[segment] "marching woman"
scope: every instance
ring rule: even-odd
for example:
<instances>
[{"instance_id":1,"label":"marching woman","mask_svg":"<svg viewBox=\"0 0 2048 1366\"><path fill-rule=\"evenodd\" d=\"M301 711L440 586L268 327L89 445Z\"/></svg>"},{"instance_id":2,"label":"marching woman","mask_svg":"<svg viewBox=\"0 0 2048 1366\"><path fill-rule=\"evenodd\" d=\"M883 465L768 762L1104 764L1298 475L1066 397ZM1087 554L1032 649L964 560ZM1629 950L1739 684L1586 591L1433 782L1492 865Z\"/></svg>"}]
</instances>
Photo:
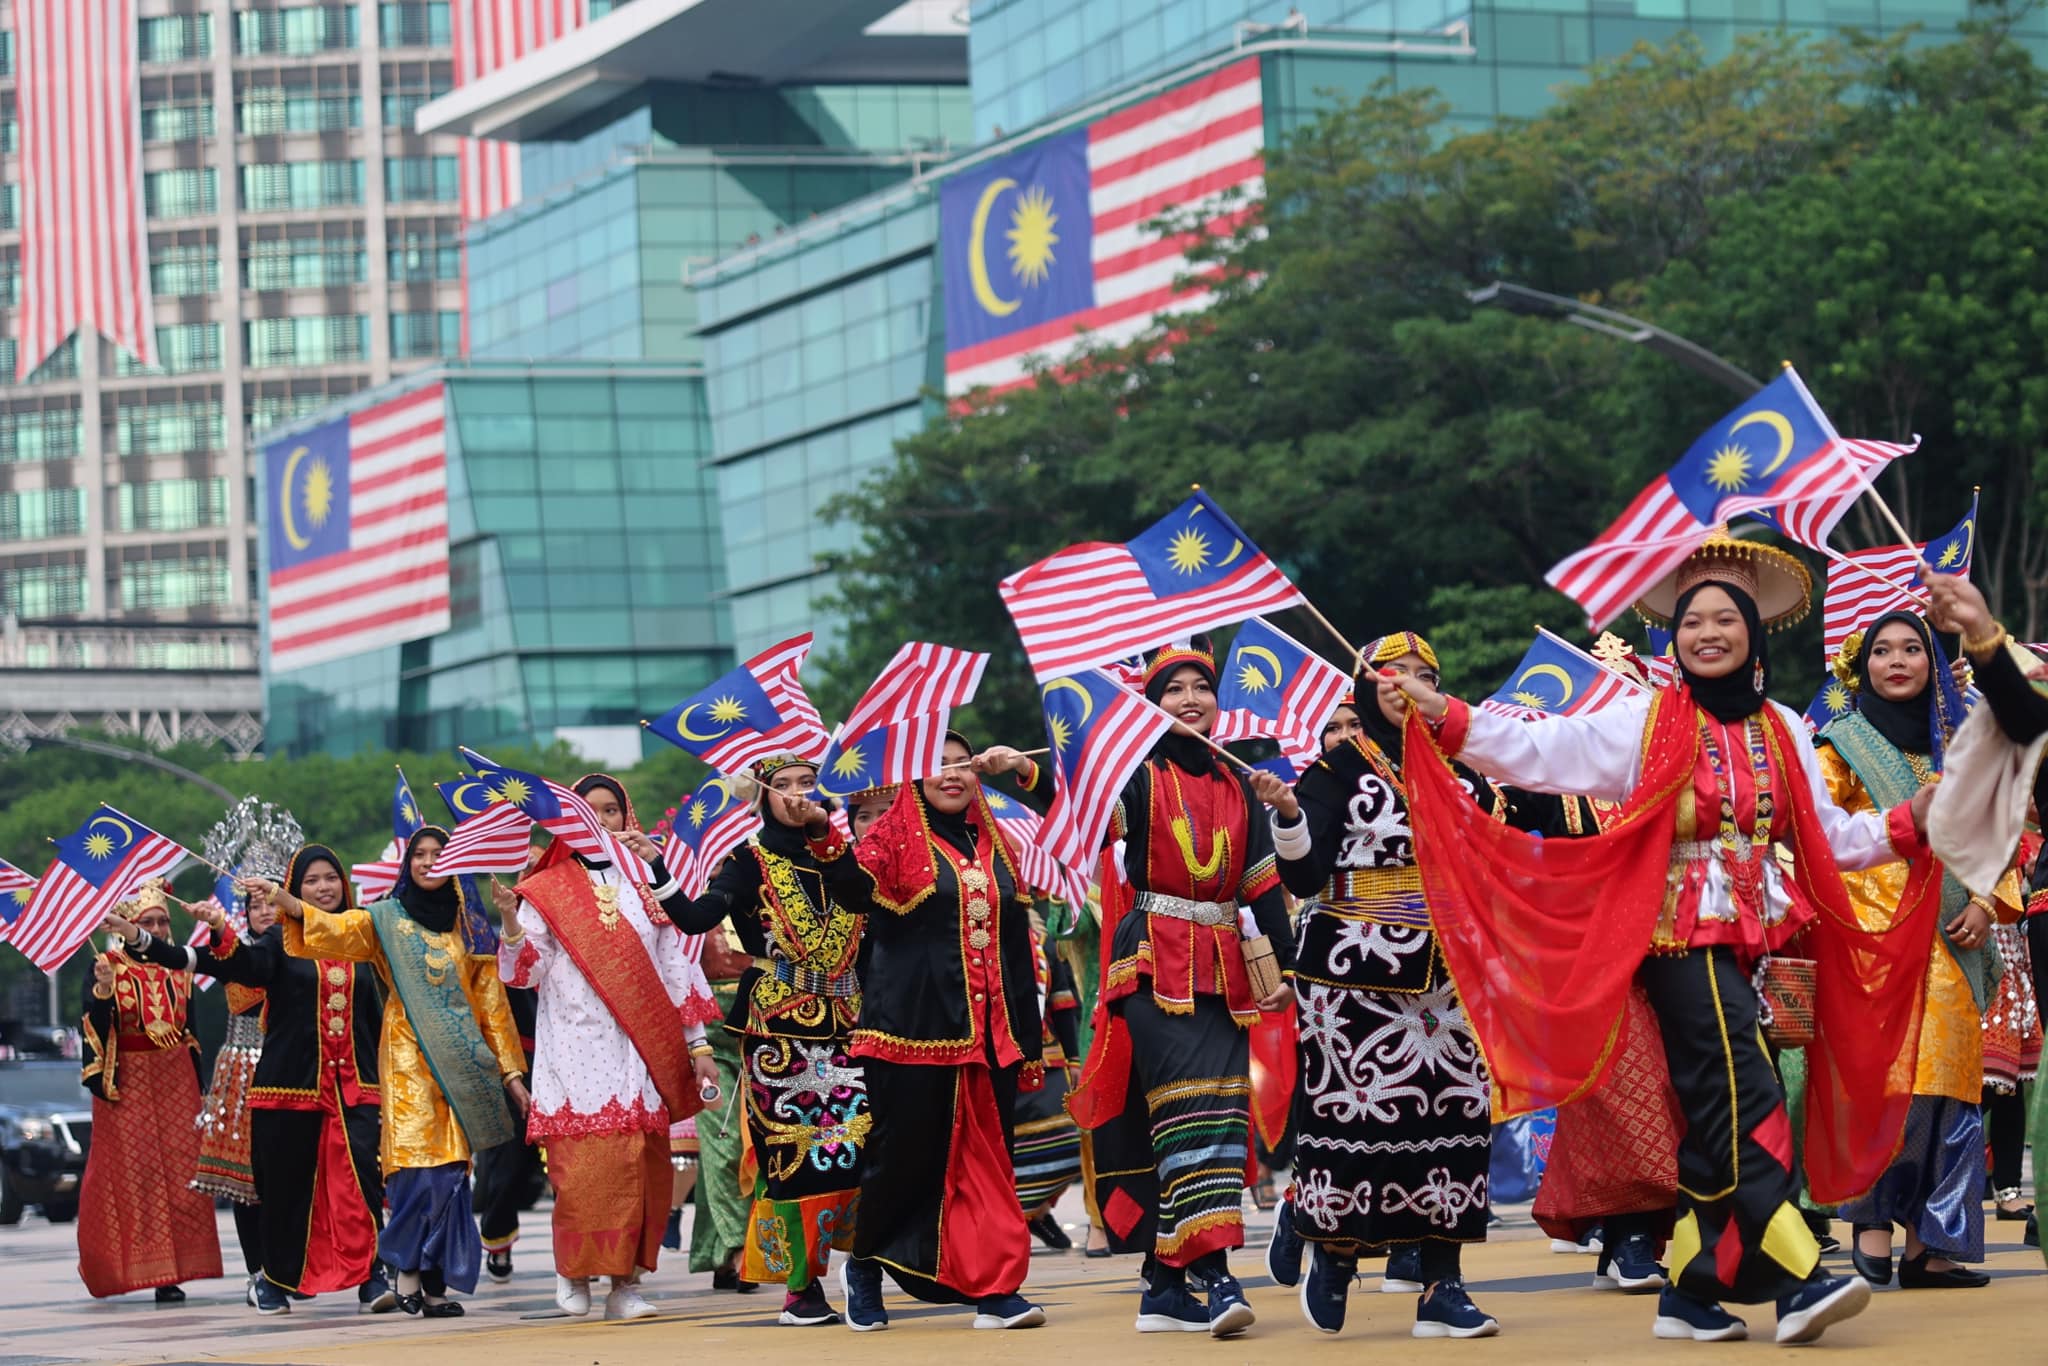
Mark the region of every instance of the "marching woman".
<instances>
[{"instance_id":1,"label":"marching woman","mask_svg":"<svg viewBox=\"0 0 2048 1366\"><path fill-rule=\"evenodd\" d=\"M460 1317L463 1306L445 1297L449 1287L474 1292L483 1251L471 1204L469 1169L472 1152L511 1140L518 1132L507 1102L523 1118L530 1102L521 1076L527 1065L493 959L464 949L461 895L453 880L429 872L448 835L430 824L414 832L402 850L400 875L391 897L366 908L325 909L287 893L274 901L287 920L285 948L294 958L370 965L386 988L378 1060L382 1099L380 1157L389 1217L378 1242L381 1259L397 1273L398 1307L411 1316Z\"/></svg>"},{"instance_id":2,"label":"marching woman","mask_svg":"<svg viewBox=\"0 0 2048 1366\"><path fill-rule=\"evenodd\" d=\"M152 1287L159 1305L184 1301L180 1282L223 1275L211 1199L187 1185L199 1154L200 1092L196 1068L197 1042L187 1024L193 974L146 961L149 944L170 934L167 892L162 878L144 883L115 913L137 931L121 949L93 958L93 981L82 1027L85 1049L82 1082L93 1095L93 1139L79 1197L78 1234L80 1276L96 1299Z\"/></svg>"},{"instance_id":3,"label":"marching woman","mask_svg":"<svg viewBox=\"0 0 2048 1366\"><path fill-rule=\"evenodd\" d=\"M1215 657L1204 645L1175 646L1155 651L1143 673L1144 694L1178 721L1129 781L1109 822L1108 842L1123 840L1126 879L1135 896L1129 910L1104 928L1104 970L1093 1053L1069 1109L1093 1135L1097 1198L1114 1250L1147 1252L1137 1331L1186 1331L1229 1337L1251 1326L1254 1314L1227 1263L1227 1250L1244 1245L1241 1208L1249 1158L1251 1085L1248 1031L1263 1010L1286 1010L1295 998L1285 979L1262 997L1251 988L1238 907L1248 906L1280 972L1292 965L1292 938L1267 816L1244 779L1224 764L1205 741L1217 714ZM1209 1287L1207 1306L1188 1287L1191 1270Z\"/></svg>"},{"instance_id":4,"label":"marching woman","mask_svg":"<svg viewBox=\"0 0 2048 1366\"><path fill-rule=\"evenodd\" d=\"M1276 1223L1276 1247L1296 1236L1314 1249L1300 1300L1311 1325L1333 1334L1344 1326L1347 1291L1362 1251L1391 1250L1388 1279L1418 1284L1414 1337L1493 1336L1499 1325L1466 1295L1460 1268L1460 1247L1486 1237L1490 1124L1488 1074L1434 937L1408 820L1403 745L1404 697L1367 700L1348 739L1333 739L1292 790L1267 773L1252 782L1272 806L1281 875L1291 893L1316 899L1304 912L1296 961L1300 1069L1294 1185ZM1437 684L1439 661L1428 641L1411 632L1394 632L1366 646L1359 665ZM1555 800L1501 792L1466 770L1459 780L1494 818L1536 828L1560 805Z\"/></svg>"},{"instance_id":5,"label":"marching woman","mask_svg":"<svg viewBox=\"0 0 2048 1366\"><path fill-rule=\"evenodd\" d=\"M593 773L574 786L603 826L653 871L651 888L631 870L573 852L566 840L556 839L511 892L502 895L498 969L504 984L537 992L537 1012L528 1141L545 1146L555 1200L552 1217L557 1306L572 1317L589 1313L591 1279L609 1277L605 1319L640 1319L658 1312L638 1292L640 1274L655 1268L672 1195L669 1126L701 1110L700 1085L717 1082L703 1023L717 1014L707 984L662 913L668 903L685 903L657 848L640 828L623 785L607 775Z\"/></svg>"},{"instance_id":6,"label":"marching woman","mask_svg":"<svg viewBox=\"0 0 2048 1366\"><path fill-rule=\"evenodd\" d=\"M1782 550L1714 534L1638 606L1675 629L1680 681L1583 716L1517 720L1464 706L1414 674L1382 678L1382 692L1408 695L1409 809L1432 920L1508 1114L1570 1099L1603 1077L1630 982L1641 972L1687 1127L1679 1157L1680 1207L1670 1255L1674 1284L1660 1291L1657 1337L1720 1340L1747 1332L1718 1302L1776 1300L1778 1342L1806 1342L1868 1305L1869 1285L1859 1277L1829 1277L1797 1204L1801 1168L1781 1086L1764 1045L1754 973L1804 929L1800 947L1817 959L1817 1031L1807 1050L1814 1087L1804 1152L1816 1199L1839 1202L1867 1191L1889 1163L1910 1105L1910 1087L1889 1077L1894 1062L1915 1045L1938 880L1920 837L1927 790L1883 812L1846 813L1831 799L1797 714L1769 701L1765 627L1797 620L1809 604L1811 576ZM1455 779L1448 758L1517 785L1626 803L1599 835L1541 842L1494 824ZM1839 870L1871 867L1914 857L1892 932L1866 931L1850 906Z\"/></svg>"},{"instance_id":7,"label":"marching woman","mask_svg":"<svg viewBox=\"0 0 2048 1366\"><path fill-rule=\"evenodd\" d=\"M1971 894L1952 878L1943 879L1940 936L1925 967L1926 999L1915 1068L1912 1102L1901 1151L1871 1193L1837 1211L1855 1229L1854 1265L1866 1279L1881 1286L1892 1281L1891 1225L1906 1229L1905 1254L1896 1269L1903 1288L1983 1287L1990 1277L1957 1264L1983 1260L1983 1013L2000 974L1991 932L1995 922L2020 918L2018 878L2008 876L1995 899ZM1961 718L1963 702L1932 632L1917 615L1899 610L1846 639L1835 670L1855 697L1854 709L1821 732L1820 766L1831 796L1848 812L1876 809L1900 801L1941 771L1945 748ZM1906 875L1897 864L1845 875L1852 902L1867 924L1889 925Z\"/></svg>"},{"instance_id":8,"label":"marching woman","mask_svg":"<svg viewBox=\"0 0 2048 1366\"><path fill-rule=\"evenodd\" d=\"M290 897L329 913L353 908L353 892L338 854L324 846L307 843L290 855L281 888L264 880L250 881L249 936L243 940L217 909L209 918L215 937L200 949L156 939L145 950L150 961L194 971L265 992L264 1044L250 1090L253 1172L262 1274L255 1288L257 1306L265 1315L290 1311L289 1294L310 1295L355 1288L361 1312L384 1313L396 1306L396 1296L377 1267L377 1242L383 1215L383 1184L378 1163L380 1104L378 1042L383 1006L374 976L365 966L342 960L313 961L287 952L289 940L303 942L300 922L278 919L277 903Z\"/></svg>"},{"instance_id":9,"label":"marching woman","mask_svg":"<svg viewBox=\"0 0 2048 1366\"><path fill-rule=\"evenodd\" d=\"M1014 1185L1012 1114L1017 1090L1040 1084L1042 1039L1024 890L1016 852L980 788L980 773L1017 772L1028 790L1043 776L1030 759L998 746L976 757L963 738L949 732L940 773L905 786L852 850L830 825L825 810L804 797L769 792L783 823L804 831L834 903L866 916L866 973L851 1053L862 1062L871 1120L862 1161L858 1220L843 1282L847 1321L858 1332L887 1327L880 1275L885 1267L904 1291L929 1303L975 1305L977 1329L1029 1328L1045 1322L1045 1312L1019 1293L1028 1268L1030 1240Z\"/></svg>"},{"instance_id":10,"label":"marching woman","mask_svg":"<svg viewBox=\"0 0 2048 1366\"><path fill-rule=\"evenodd\" d=\"M787 1290L778 1322L787 1326L819 1326L838 1322L821 1286L833 1249L851 1243L863 1152L871 1124L861 1069L848 1052L862 1000L855 962L861 947L861 919L832 895L789 801L814 789L817 766L793 754L763 759L751 771L762 787L763 827L754 841L735 850L699 898L669 907L670 918L684 932L710 935L730 920L743 943L759 945L769 967L753 976L740 1012L741 1096L750 1152L740 1167L753 1198L738 1275L750 1282L783 1281Z\"/></svg>"}]
</instances>

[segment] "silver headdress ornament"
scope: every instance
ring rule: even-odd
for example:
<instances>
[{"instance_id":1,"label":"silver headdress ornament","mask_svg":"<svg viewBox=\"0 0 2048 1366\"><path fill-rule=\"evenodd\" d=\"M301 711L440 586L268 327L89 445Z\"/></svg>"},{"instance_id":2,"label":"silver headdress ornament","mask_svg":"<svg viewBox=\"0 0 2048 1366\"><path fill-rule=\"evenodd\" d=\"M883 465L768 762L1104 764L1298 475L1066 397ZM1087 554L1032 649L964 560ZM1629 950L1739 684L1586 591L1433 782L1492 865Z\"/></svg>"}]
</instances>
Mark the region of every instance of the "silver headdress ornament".
<instances>
[{"instance_id":1,"label":"silver headdress ornament","mask_svg":"<svg viewBox=\"0 0 2048 1366\"><path fill-rule=\"evenodd\" d=\"M251 794L238 801L206 836L202 851L205 860L240 876L259 877L275 882L284 876L291 855L306 841L302 829L289 811Z\"/></svg>"}]
</instances>

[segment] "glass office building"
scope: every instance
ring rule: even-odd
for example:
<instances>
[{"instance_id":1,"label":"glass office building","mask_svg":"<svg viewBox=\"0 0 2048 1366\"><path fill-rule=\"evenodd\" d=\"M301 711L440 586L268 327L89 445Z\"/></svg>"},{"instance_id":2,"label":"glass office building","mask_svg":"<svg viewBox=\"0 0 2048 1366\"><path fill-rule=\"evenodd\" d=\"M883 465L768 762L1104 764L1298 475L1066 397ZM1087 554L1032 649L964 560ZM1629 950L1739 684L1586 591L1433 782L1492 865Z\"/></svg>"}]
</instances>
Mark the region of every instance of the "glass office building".
<instances>
[{"instance_id":1,"label":"glass office building","mask_svg":"<svg viewBox=\"0 0 2048 1366\"><path fill-rule=\"evenodd\" d=\"M731 667L730 634L721 598L723 571L700 371L671 363L509 365L479 363L435 369L280 433L281 437L437 378L446 382L452 628L435 636L268 678L268 746L273 753L354 752L370 747L449 752L457 742L480 748L567 740L591 760L630 765L644 750L640 723Z\"/></svg>"}]
</instances>

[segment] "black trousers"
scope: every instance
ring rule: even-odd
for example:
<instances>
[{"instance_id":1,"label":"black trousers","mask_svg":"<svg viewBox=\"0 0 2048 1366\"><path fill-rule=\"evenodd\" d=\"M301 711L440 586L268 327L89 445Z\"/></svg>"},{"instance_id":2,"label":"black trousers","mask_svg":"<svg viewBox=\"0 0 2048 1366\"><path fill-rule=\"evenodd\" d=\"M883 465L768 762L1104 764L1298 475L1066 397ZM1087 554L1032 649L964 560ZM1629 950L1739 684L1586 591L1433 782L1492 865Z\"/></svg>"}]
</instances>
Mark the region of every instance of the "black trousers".
<instances>
[{"instance_id":1,"label":"black trousers","mask_svg":"<svg viewBox=\"0 0 2048 1366\"><path fill-rule=\"evenodd\" d=\"M1678 1152L1678 1217L1669 1255L1678 1290L1702 1300L1759 1303L1787 1295L1814 1273L1819 1249L1797 1206L1802 1180L1785 1095L1761 1034L1756 993L1728 947L1716 946L1646 959L1641 976L1661 1028L1671 1079L1688 1126Z\"/></svg>"},{"instance_id":2,"label":"black trousers","mask_svg":"<svg viewBox=\"0 0 2048 1366\"><path fill-rule=\"evenodd\" d=\"M519 1234L519 1215L544 1177L539 1149L517 1139L476 1153L474 1209L479 1219L480 1237L488 1251L509 1247Z\"/></svg>"}]
</instances>

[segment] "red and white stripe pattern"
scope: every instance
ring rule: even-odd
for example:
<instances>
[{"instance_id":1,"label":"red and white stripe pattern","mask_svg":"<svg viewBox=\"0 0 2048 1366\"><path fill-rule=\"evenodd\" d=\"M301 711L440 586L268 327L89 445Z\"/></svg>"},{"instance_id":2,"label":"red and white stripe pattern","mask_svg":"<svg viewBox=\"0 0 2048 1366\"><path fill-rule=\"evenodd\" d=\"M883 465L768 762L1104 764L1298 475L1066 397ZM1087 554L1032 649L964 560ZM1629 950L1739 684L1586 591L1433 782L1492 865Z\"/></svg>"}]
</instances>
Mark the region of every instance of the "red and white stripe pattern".
<instances>
[{"instance_id":1,"label":"red and white stripe pattern","mask_svg":"<svg viewBox=\"0 0 2048 1366\"><path fill-rule=\"evenodd\" d=\"M781 720L774 729L760 739L759 748L747 760L735 762L738 768L756 759L786 753L796 754L815 763L821 761L831 742L818 710L801 685L799 673L814 645L814 635L808 632L777 645L751 658L744 666L755 676Z\"/></svg>"},{"instance_id":2,"label":"red and white stripe pattern","mask_svg":"<svg viewBox=\"0 0 2048 1366\"><path fill-rule=\"evenodd\" d=\"M356 886L359 899L365 905L386 898L395 887L402 865L396 860L382 860L352 865L351 878Z\"/></svg>"},{"instance_id":3,"label":"red and white stripe pattern","mask_svg":"<svg viewBox=\"0 0 2048 1366\"><path fill-rule=\"evenodd\" d=\"M135 0L14 0L16 106L19 129L20 301L16 313L16 380L25 379L80 326L91 326L145 364L157 363L142 188L138 18Z\"/></svg>"},{"instance_id":4,"label":"red and white stripe pattern","mask_svg":"<svg viewBox=\"0 0 2048 1366\"><path fill-rule=\"evenodd\" d=\"M1010 836L1018 859L1018 870L1028 889L1063 900L1071 906L1080 907L1086 904L1087 880L1054 858L1041 843L1043 820L1039 814L1019 801L991 788L985 788L984 792L992 813Z\"/></svg>"},{"instance_id":5,"label":"red and white stripe pattern","mask_svg":"<svg viewBox=\"0 0 2048 1366\"><path fill-rule=\"evenodd\" d=\"M373 406L348 417L348 539L345 549L270 571L267 598L270 669L279 673L446 631L450 622L448 522L444 387L437 382ZM271 536L283 536L280 501L297 496L287 488L270 490Z\"/></svg>"},{"instance_id":6,"label":"red and white stripe pattern","mask_svg":"<svg viewBox=\"0 0 2048 1366\"><path fill-rule=\"evenodd\" d=\"M209 946L213 941L213 932L210 923L195 917L195 923L185 943L186 947L195 949ZM212 976L195 972L193 984L196 990L203 992L209 990L217 982ZM246 915L233 917L237 934L246 934ZM204 906L220 907L216 898L208 898L207 902L188 908L196 912Z\"/></svg>"},{"instance_id":7,"label":"red and white stripe pattern","mask_svg":"<svg viewBox=\"0 0 2048 1366\"><path fill-rule=\"evenodd\" d=\"M1667 477L1659 474L1591 545L1565 558L1547 572L1546 581L1581 605L1593 630L1602 628L1672 571L1705 539L1711 529L1701 523L1679 498Z\"/></svg>"},{"instance_id":8,"label":"red and white stripe pattern","mask_svg":"<svg viewBox=\"0 0 2048 1366\"><path fill-rule=\"evenodd\" d=\"M1192 313L1208 306L1213 294L1201 278L1179 283L1191 270L1187 249L1200 238L1228 233L1259 211L1264 195L1264 129L1260 61L1252 56L1094 122L1088 129L1094 306L946 354L946 392L954 396L984 386L998 392L1029 382L1027 362L1035 356L1057 361L1086 345L1122 343L1140 336L1161 313ZM1162 237L1145 226L1165 212L1210 201L1227 191L1240 191L1242 197L1212 206L1199 233Z\"/></svg>"},{"instance_id":9,"label":"red and white stripe pattern","mask_svg":"<svg viewBox=\"0 0 2048 1366\"><path fill-rule=\"evenodd\" d=\"M1906 444L1837 437L1837 447L1844 461L1831 463L1836 465L1835 491L1825 496L1779 508L1774 521L1792 541L1816 550L1826 550L1828 539L1838 522L1889 462L1916 450L1920 440L1917 436Z\"/></svg>"},{"instance_id":10,"label":"red and white stripe pattern","mask_svg":"<svg viewBox=\"0 0 2048 1366\"><path fill-rule=\"evenodd\" d=\"M437 856L430 873L435 876L448 876L524 872L529 855L533 820L524 810L512 803L495 803L482 813L459 824ZM355 870L365 898L373 899L373 894L360 878L365 869L384 865L358 865ZM386 894L396 882L400 866L393 861L391 881L384 889Z\"/></svg>"},{"instance_id":11,"label":"red and white stripe pattern","mask_svg":"<svg viewBox=\"0 0 2048 1366\"><path fill-rule=\"evenodd\" d=\"M4 859L0 859L0 942L7 942L16 919L31 897L38 880Z\"/></svg>"},{"instance_id":12,"label":"red and white stripe pattern","mask_svg":"<svg viewBox=\"0 0 2048 1366\"><path fill-rule=\"evenodd\" d=\"M1085 732L1073 742L1079 756L1071 777L1064 756L1056 752L1048 760L1054 768L1055 794L1040 829L1040 842L1055 860L1078 872L1094 867L1113 811L1126 783L1160 736L1172 727L1172 717L1144 697L1117 686L1115 696L1107 705L1099 705Z\"/></svg>"},{"instance_id":13,"label":"red and white stripe pattern","mask_svg":"<svg viewBox=\"0 0 2048 1366\"><path fill-rule=\"evenodd\" d=\"M588 17L587 0L450 0L454 85L458 88L474 82L583 26ZM461 146L462 213L466 223L482 220L520 201L520 153L517 144L492 140L466 139Z\"/></svg>"},{"instance_id":14,"label":"red and white stripe pattern","mask_svg":"<svg viewBox=\"0 0 2048 1366\"><path fill-rule=\"evenodd\" d=\"M147 879L167 875L189 855L187 849L152 830L132 845L121 865L96 888L61 859L54 862L38 884L30 902L17 921L9 942L39 969L53 973L119 903Z\"/></svg>"},{"instance_id":15,"label":"red and white stripe pattern","mask_svg":"<svg viewBox=\"0 0 2048 1366\"><path fill-rule=\"evenodd\" d=\"M974 698L989 659L989 654L922 642L905 643L850 711L838 733L855 739L872 729L909 718L966 705Z\"/></svg>"},{"instance_id":16,"label":"red and white stripe pattern","mask_svg":"<svg viewBox=\"0 0 2048 1366\"><path fill-rule=\"evenodd\" d=\"M693 899L701 896L730 853L763 828L763 821L754 806L743 803L734 803L708 824L695 848L677 838L670 850L680 850L680 866L671 869L685 895Z\"/></svg>"},{"instance_id":17,"label":"red and white stripe pattern","mask_svg":"<svg viewBox=\"0 0 2048 1366\"><path fill-rule=\"evenodd\" d=\"M1158 598L1128 546L1115 543L1084 543L1063 550L1005 578L998 586L1040 683L1095 666L1112 664L1125 656L1228 623L1302 604L1306 599L1280 568L1258 551L1250 553L1242 570L1194 591Z\"/></svg>"},{"instance_id":18,"label":"red and white stripe pattern","mask_svg":"<svg viewBox=\"0 0 2048 1366\"><path fill-rule=\"evenodd\" d=\"M1843 557L1854 564L1830 561L1823 607L1823 658L1832 661L1849 635L1890 612L1917 609L1918 601L1902 589L1917 587L1917 575L1925 545L1895 545L1848 552ZM1967 574L1969 566L1967 559L1953 572Z\"/></svg>"}]
</instances>

